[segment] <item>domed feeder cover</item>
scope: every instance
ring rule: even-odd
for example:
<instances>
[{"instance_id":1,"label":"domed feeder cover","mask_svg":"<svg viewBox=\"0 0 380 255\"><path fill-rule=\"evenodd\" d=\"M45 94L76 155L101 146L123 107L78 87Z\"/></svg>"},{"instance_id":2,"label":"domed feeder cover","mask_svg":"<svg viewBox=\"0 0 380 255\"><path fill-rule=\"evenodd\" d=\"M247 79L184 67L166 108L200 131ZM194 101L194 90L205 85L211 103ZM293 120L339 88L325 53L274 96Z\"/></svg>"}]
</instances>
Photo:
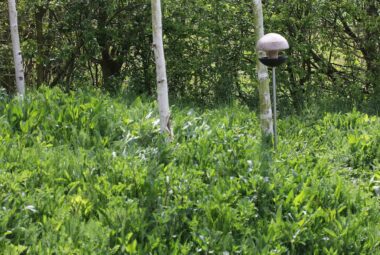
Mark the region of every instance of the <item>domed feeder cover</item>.
<instances>
[{"instance_id":1,"label":"domed feeder cover","mask_svg":"<svg viewBox=\"0 0 380 255\"><path fill-rule=\"evenodd\" d=\"M286 39L282 36L276 33L269 33L260 38L260 39L257 44L257 50L266 52L267 57L263 57L259 58L260 62L267 66L274 67L278 66L286 62L287 58L286 56L279 56L279 52L282 50L288 49L289 45Z\"/></svg>"},{"instance_id":2,"label":"domed feeder cover","mask_svg":"<svg viewBox=\"0 0 380 255\"><path fill-rule=\"evenodd\" d=\"M278 55L279 51L284 50L289 48L289 46L288 42L284 37L279 34L275 33L269 33L260 38L260 39L257 43L257 50L266 52L268 58L270 59L274 59L278 58Z\"/></svg>"}]
</instances>

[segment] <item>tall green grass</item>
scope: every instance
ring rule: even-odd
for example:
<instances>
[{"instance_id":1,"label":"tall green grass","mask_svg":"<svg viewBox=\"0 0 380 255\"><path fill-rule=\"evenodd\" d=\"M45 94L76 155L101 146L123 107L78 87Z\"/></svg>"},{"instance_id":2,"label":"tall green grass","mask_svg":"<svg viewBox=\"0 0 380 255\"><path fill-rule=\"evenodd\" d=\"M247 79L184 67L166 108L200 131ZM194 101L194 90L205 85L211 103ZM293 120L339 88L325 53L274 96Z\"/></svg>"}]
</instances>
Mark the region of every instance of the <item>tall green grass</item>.
<instances>
[{"instance_id":1,"label":"tall green grass","mask_svg":"<svg viewBox=\"0 0 380 255\"><path fill-rule=\"evenodd\" d=\"M311 114L300 117L289 117L279 121L280 142L277 152L270 152L271 162L262 162L259 124L256 115L244 107L235 106L212 109L173 108L175 140L169 143L160 135L156 104L144 99L124 100L123 96L112 98L97 91L79 91L67 94L57 89L44 88L32 93L23 102L2 97L0 107L0 248L3 254L380 254L380 205L379 201L380 171L380 119L356 111L346 114Z\"/></svg>"}]
</instances>

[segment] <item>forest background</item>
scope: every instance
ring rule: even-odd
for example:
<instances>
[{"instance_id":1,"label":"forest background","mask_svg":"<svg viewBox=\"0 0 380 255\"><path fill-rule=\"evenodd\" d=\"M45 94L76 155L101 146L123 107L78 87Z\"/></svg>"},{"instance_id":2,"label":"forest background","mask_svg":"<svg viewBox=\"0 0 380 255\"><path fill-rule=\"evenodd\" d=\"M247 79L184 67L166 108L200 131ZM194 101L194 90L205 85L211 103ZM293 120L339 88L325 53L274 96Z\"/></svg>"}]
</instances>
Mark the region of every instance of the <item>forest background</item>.
<instances>
[{"instance_id":1,"label":"forest background","mask_svg":"<svg viewBox=\"0 0 380 255\"><path fill-rule=\"evenodd\" d=\"M34 87L45 85L51 87L60 86L68 90L73 90L86 86L100 87L114 95L122 91L130 95L146 94L155 98L155 68L152 42L150 1L93 0L89 1L65 0L46 0L32 1L18 0L19 23L27 86ZM350 110L353 106L368 113L378 113L380 105L380 82L377 78L380 73L380 3L374 0L336 1L313 0L309 1L297 0L279 1L263 1L266 32L276 32L285 36L290 43L289 61L280 71L278 76L281 111L290 113L299 112L308 107L317 106L321 110ZM253 3L249 0L169 0L163 2L164 28L164 42L168 73L170 97L178 102L188 102L211 106L228 103L237 100L253 108L258 106ZM14 92L14 73L6 2L0 2L0 31L0 86L10 93Z\"/></svg>"}]
</instances>

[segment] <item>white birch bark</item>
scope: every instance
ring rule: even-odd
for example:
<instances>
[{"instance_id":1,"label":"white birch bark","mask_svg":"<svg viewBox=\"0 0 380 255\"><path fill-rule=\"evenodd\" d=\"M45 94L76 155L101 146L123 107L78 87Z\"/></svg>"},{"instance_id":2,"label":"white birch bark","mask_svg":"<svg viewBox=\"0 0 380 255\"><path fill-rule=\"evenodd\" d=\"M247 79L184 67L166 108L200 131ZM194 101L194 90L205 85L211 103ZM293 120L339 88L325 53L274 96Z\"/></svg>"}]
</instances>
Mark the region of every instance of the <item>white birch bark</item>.
<instances>
[{"instance_id":1,"label":"white birch bark","mask_svg":"<svg viewBox=\"0 0 380 255\"><path fill-rule=\"evenodd\" d=\"M160 118L160 124L161 132L166 132L172 137L173 135L170 123L170 114L168 94L168 84L167 80L165 59L164 52L163 42L162 21L161 0L151 0L152 10L152 18L153 40L153 48L155 57L156 69L157 88L158 98L158 103Z\"/></svg>"},{"instance_id":2,"label":"white birch bark","mask_svg":"<svg viewBox=\"0 0 380 255\"><path fill-rule=\"evenodd\" d=\"M21 49L20 48L20 43L18 27L17 15L16 4L15 0L8 0L9 14L10 31L11 31L12 44L14 63L15 68L16 84L18 96L19 95L23 97L25 96L25 82L23 65Z\"/></svg>"},{"instance_id":3,"label":"white birch bark","mask_svg":"<svg viewBox=\"0 0 380 255\"><path fill-rule=\"evenodd\" d=\"M257 71L259 83L258 91L259 89L260 118L262 133L270 141L273 135L273 122L272 115L271 102L269 82L268 68L259 61L259 54L257 54ZM262 1L260 0L253 0L254 7L255 13L255 27L256 39L259 40L264 34L264 25L263 18Z\"/></svg>"}]
</instances>

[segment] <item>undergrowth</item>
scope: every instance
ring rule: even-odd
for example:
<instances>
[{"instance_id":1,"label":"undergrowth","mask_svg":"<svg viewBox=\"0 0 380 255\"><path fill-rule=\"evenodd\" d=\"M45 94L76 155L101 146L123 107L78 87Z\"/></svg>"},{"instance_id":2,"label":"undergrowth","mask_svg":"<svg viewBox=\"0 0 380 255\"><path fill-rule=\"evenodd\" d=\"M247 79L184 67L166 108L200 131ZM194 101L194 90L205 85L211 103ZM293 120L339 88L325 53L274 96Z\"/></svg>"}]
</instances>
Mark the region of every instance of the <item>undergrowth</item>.
<instances>
[{"instance_id":1,"label":"undergrowth","mask_svg":"<svg viewBox=\"0 0 380 255\"><path fill-rule=\"evenodd\" d=\"M175 139L170 143L160 134L156 105L150 101L138 98L133 101L109 97L98 91L82 91L66 94L59 90L44 88L30 94L24 101L2 97L0 108L0 250L5 254L327 254L380 254L380 171L380 119L356 111L345 114L316 114L279 120L279 144L277 152L262 152L260 145L260 129L256 115L244 107L234 106L211 110L172 107ZM263 153L270 153L272 160L266 164L260 160Z\"/></svg>"}]
</instances>

